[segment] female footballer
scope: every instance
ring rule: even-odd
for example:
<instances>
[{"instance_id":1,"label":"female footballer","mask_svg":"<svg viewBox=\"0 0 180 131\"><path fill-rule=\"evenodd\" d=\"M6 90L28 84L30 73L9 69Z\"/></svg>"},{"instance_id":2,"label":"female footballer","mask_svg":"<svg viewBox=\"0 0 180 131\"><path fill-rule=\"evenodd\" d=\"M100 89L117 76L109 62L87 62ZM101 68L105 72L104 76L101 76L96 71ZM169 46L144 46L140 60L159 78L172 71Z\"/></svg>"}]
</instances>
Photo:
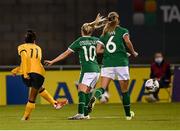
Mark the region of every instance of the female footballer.
<instances>
[{"instance_id":1,"label":"female footballer","mask_svg":"<svg viewBox=\"0 0 180 131\"><path fill-rule=\"evenodd\" d=\"M131 120L134 115L134 112L130 111L130 98L128 90L128 85L130 77L129 74L129 68L128 66L129 64L127 52L125 46L126 45L130 51L133 56L137 58L138 54L134 49L129 37L129 34L127 29L120 26L119 23L120 23L119 16L116 12L112 12L108 14L108 21L105 26L103 30L102 36L100 38L98 42L97 49L97 53L103 53L103 65L101 71L101 88L96 89L96 91L94 97L92 97L88 106L88 110L91 111L95 103L96 99L99 99L102 94L103 94L105 90L109 85L110 81L115 79L116 76L119 81L120 87L121 87L122 95L122 100L125 112L126 118L127 120Z\"/></svg>"},{"instance_id":2,"label":"female footballer","mask_svg":"<svg viewBox=\"0 0 180 131\"><path fill-rule=\"evenodd\" d=\"M99 77L99 71L100 71L96 58L96 48L98 39L95 37L91 36L94 30L97 26L101 19L100 15L98 15L95 21L91 23L85 23L81 28L81 33L82 37L80 37L72 43L66 51L51 61L47 60L45 60L45 64L50 65L54 64L55 63L64 59L70 55L74 52L78 52L79 56L79 60L81 65L81 70L79 82L78 87L79 104L78 105L78 114L75 115L69 118L70 119L75 120L84 119L88 119L90 118L88 114L87 106L89 102L90 98L90 93L92 88L93 89L94 88Z\"/></svg>"},{"instance_id":3,"label":"female footballer","mask_svg":"<svg viewBox=\"0 0 180 131\"><path fill-rule=\"evenodd\" d=\"M25 43L18 46L18 54L19 54L21 58L21 62L20 66L12 70L12 72L14 75L18 73L23 75L22 76L23 82L28 86L26 87L31 87L30 90L30 91L24 114L22 118L22 120L28 120L30 119L30 115L33 109L35 109L35 101L38 94L38 93L46 100L54 106L54 108L59 109L67 103L67 100L63 101L64 102L59 102L53 99L53 98L42 86L44 81L45 71L42 64L41 65L41 60L42 54L41 49L35 42L36 38L36 34L32 30L28 30L25 36Z\"/></svg>"}]
</instances>

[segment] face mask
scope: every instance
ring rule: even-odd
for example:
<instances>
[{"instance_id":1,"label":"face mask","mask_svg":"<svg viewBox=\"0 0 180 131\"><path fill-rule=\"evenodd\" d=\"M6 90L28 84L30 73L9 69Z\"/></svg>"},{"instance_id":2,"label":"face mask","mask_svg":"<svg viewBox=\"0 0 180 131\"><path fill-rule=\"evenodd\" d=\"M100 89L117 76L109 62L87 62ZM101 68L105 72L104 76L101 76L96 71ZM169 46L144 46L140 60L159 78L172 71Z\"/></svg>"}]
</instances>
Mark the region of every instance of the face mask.
<instances>
[{"instance_id":1,"label":"face mask","mask_svg":"<svg viewBox=\"0 0 180 131\"><path fill-rule=\"evenodd\" d=\"M155 57L155 62L159 64L163 61L163 58L161 57L157 57L156 59Z\"/></svg>"}]
</instances>

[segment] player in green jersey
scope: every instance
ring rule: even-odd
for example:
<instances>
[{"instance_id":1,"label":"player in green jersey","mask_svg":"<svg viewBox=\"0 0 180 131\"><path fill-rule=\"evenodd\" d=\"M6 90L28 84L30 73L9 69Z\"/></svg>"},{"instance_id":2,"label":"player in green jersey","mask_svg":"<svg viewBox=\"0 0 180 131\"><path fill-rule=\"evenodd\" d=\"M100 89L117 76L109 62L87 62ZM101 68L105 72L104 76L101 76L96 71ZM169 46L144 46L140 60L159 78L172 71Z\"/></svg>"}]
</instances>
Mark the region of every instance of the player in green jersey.
<instances>
[{"instance_id":1,"label":"player in green jersey","mask_svg":"<svg viewBox=\"0 0 180 131\"><path fill-rule=\"evenodd\" d=\"M96 59L96 49L98 38L91 36L93 32L96 27L98 28L98 24L101 20L102 18L99 14L94 22L84 24L81 28L81 33L82 37L80 37L72 43L66 51L51 61L47 60L45 60L45 64L47 65L51 65L55 63L64 59L70 55L74 52L77 52L79 55L79 59L81 66L81 70L79 82L78 87L79 104L78 105L78 114L75 115L69 118L70 119L74 120L85 119L89 119L89 113L87 107L88 104L91 96L91 92L99 78L99 72L100 70Z\"/></svg>"},{"instance_id":2,"label":"player in green jersey","mask_svg":"<svg viewBox=\"0 0 180 131\"><path fill-rule=\"evenodd\" d=\"M134 115L134 114L130 109L130 98L128 90L128 85L130 77L129 74L129 66L128 68L129 62L127 52L125 46L125 44L130 51L133 56L137 58L138 54L134 49L129 37L129 33L127 29L120 26L119 25L120 21L119 20L119 16L116 12L112 12L108 14L108 21L105 26L103 30L102 36L101 36L99 42L98 40L97 52L99 53L103 53L103 63L101 71L101 88L96 89L94 97L93 96L88 105L89 112L90 111L91 111L95 103L96 99L99 99L104 92L105 90L108 86L111 80L114 80L116 76L118 78L122 93L122 100L127 120L131 120Z\"/></svg>"}]
</instances>

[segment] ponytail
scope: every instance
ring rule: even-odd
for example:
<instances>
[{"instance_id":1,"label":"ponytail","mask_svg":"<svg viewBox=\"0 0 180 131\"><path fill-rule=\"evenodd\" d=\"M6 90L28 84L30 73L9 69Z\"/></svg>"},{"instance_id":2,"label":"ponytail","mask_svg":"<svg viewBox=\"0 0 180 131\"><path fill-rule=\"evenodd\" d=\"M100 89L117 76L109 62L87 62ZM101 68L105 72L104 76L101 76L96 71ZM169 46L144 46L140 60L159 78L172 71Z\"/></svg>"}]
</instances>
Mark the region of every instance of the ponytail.
<instances>
[{"instance_id":1,"label":"ponytail","mask_svg":"<svg viewBox=\"0 0 180 131\"><path fill-rule=\"evenodd\" d=\"M108 32L110 32L114 31L116 27L118 24L114 21L107 23L104 28L103 31L102 35L104 35Z\"/></svg>"},{"instance_id":2,"label":"ponytail","mask_svg":"<svg viewBox=\"0 0 180 131\"><path fill-rule=\"evenodd\" d=\"M117 24L118 26L120 22L119 21L119 15L115 12L110 12L108 15L107 20L108 18L108 21L105 26L103 30L102 36L103 34L104 36L107 32L111 32L114 31L117 26Z\"/></svg>"},{"instance_id":3,"label":"ponytail","mask_svg":"<svg viewBox=\"0 0 180 131\"><path fill-rule=\"evenodd\" d=\"M31 30L27 30L27 32L25 36L25 40L23 40L27 43L34 43L34 42L36 39L36 33Z\"/></svg>"}]
</instances>

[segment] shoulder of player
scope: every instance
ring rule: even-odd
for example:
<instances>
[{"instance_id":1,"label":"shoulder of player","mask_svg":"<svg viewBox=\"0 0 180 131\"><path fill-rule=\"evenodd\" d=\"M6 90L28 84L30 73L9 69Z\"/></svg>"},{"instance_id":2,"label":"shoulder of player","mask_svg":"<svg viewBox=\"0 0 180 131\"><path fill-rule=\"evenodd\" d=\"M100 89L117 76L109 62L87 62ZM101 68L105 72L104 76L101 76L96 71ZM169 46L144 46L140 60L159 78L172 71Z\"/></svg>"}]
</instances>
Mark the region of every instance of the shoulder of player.
<instances>
[{"instance_id":1,"label":"shoulder of player","mask_svg":"<svg viewBox=\"0 0 180 131\"><path fill-rule=\"evenodd\" d=\"M77 37L79 38L75 39L73 43L77 43L76 44L80 42L83 38L84 37Z\"/></svg>"},{"instance_id":2,"label":"shoulder of player","mask_svg":"<svg viewBox=\"0 0 180 131\"><path fill-rule=\"evenodd\" d=\"M26 43L22 43L24 44L20 44L18 47L18 50L26 49L28 45Z\"/></svg>"},{"instance_id":3,"label":"shoulder of player","mask_svg":"<svg viewBox=\"0 0 180 131\"><path fill-rule=\"evenodd\" d=\"M120 26L117 26L118 29L124 31L128 31L128 29L124 27Z\"/></svg>"},{"instance_id":4,"label":"shoulder of player","mask_svg":"<svg viewBox=\"0 0 180 131\"><path fill-rule=\"evenodd\" d=\"M35 46L37 48L41 49L41 48L37 43L32 45Z\"/></svg>"},{"instance_id":5,"label":"shoulder of player","mask_svg":"<svg viewBox=\"0 0 180 131\"><path fill-rule=\"evenodd\" d=\"M76 41L79 41L83 39L84 37L81 36L77 38Z\"/></svg>"},{"instance_id":6,"label":"shoulder of player","mask_svg":"<svg viewBox=\"0 0 180 131\"><path fill-rule=\"evenodd\" d=\"M76 42L78 42L86 40L97 40L99 39L93 36L83 36L78 38L77 37Z\"/></svg>"},{"instance_id":7,"label":"shoulder of player","mask_svg":"<svg viewBox=\"0 0 180 131\"><path fill-rule=\"evenodd\" d=\"M25 51L26 53L27 51L28 46L27 43L22 43L24 44L20 44L17 49L18 49L18 53L20 56L21 52Z\"/></svg>"},{"instance_id":8,"label":"shoulder of player","mask_svg":"<svg viewBox=\"0 0 180 131\"><path fill-rule=\"evenodd\" d=\"M99 40L99 38L94 36L92 36L93 39L98 40Z\"/></svg>"},{"instance_id":9,"label":"shoulder of player","mask_svg":"<svg viewBox=\"0 0 180 131\"><path fill-rule=\"evenodd\" d=\"M33 47L40 49L42 48L36 44L30 44L24 43L22 45L21 43L18 47L18 50L27 49Z\"/></svg>"}]
</instances>

